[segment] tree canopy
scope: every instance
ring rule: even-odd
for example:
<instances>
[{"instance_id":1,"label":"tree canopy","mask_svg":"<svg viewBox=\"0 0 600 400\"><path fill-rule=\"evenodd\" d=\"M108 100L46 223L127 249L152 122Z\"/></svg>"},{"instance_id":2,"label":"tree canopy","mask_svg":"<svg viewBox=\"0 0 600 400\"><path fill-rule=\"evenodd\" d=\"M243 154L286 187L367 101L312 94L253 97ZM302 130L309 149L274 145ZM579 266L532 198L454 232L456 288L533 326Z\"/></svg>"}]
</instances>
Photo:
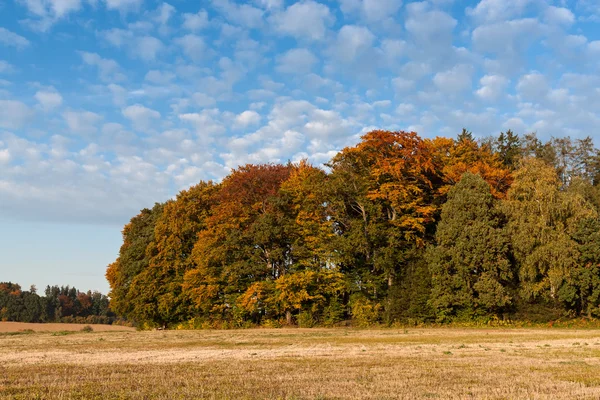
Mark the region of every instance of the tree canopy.
<instances>
[{"instance_id":1,"label":"tree canopy","mask_svg":"<svg viewBox=\"0 0 600 400\"><path fill-rule=\"evenodd\" d=\"M521 137L510 130L478 141L466 128L455 138L424 139L414 132L375 130L364 135L358 144L343 149L322 169L304 160L298 163L246 165L233 170L221 183L202 182L180 193L175 199L142 211L125 226L119 258L107 268L112 310L146 326L227 326L299 324L303 326L335 324L347 319L358 325L401 320L436 321L516 317L600 316L600 220L598 216L600 157L591 139L554 138L544 143L534 133Z\"/></svg>"}]
</instances>

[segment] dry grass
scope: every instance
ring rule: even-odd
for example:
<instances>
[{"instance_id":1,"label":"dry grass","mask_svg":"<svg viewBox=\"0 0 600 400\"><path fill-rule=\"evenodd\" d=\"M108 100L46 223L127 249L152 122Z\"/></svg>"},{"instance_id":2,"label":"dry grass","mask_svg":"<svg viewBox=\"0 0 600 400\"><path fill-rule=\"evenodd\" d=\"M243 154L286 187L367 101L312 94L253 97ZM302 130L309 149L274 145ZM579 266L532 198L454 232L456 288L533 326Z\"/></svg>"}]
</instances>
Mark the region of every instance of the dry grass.
<instances>
[{"instance_id":1,"label":"dry grass","mask_svg":"<svg viewBox=\"0 0 600 400\"><path fill-rule=\"evenodd\" d=\"M0 322L0 333L29 332L29 331L42 332L56 332L63 331L68 332L81 331L82 328L86 326L91 326L94 331L102 332L111 331L135 331L135 328L114 325L96 324L78 324L56 323L33 323L11 322Z\"/></svg>"},{"instance_id":2,"label":"dry grass","mask_svg":"<svg viewBox=\"0 0 600 400\"><path fill-rule=\"evenodd\" d=\"M58 336L48 333L33 333L25 335L0 335L0 398L68 398L167 399L176 398L245 399L410 399L427 398L450 399L600 399L600 332L592 330L534 329L448 329L355 330L299 329L223 331L107 332L80 333Z\"/></svg>"}]
</instances>

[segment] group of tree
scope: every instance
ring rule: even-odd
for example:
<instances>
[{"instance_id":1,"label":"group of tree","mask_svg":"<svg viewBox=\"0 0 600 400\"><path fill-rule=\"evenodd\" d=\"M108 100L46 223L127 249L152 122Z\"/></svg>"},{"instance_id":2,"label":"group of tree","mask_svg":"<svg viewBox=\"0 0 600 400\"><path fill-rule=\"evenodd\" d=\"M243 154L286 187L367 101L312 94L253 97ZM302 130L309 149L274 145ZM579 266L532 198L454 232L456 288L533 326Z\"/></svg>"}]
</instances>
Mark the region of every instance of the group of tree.
<instances>
[{"instance_id":1,"label":"group of tree","mask_svg":"<svg viewBox=\"0 0 600 400\"><path fill-rule=\"evenodd\" d=\"M66 322L111 324L117 320L116 315L110 310L108 297L97 291L80 292L76 288L67 286L47 286L43 296L38 295L36 287L32 286L29 291L23 290L19 284L8 282L0 282L0 321L31 322Z\"/></svg>"},{"instance_id":2,"label":"group of tree","mask_svg":"<svg viewBox=\"0 0 600 400\"><path fill-rule=\"evenodd\" d=\"M501 318L548 320L564 316L600 317L600 156L591 139L558 138L543 142L534 133L520 137L511 131L479 141L465 130L456 138L423 139L413 132L371 131L355 146L342 149L323 170L304 161L298 163L246 165L234 170L220 183L202 182L179 193L176 198L142 211L125 226L119 257L107 269L112 309L118 314L147 326L187 324L194 326L244 326L250 324L333 324L350 319L354 325L400 321L444 321Z\"/></svg>"}]
</instances>

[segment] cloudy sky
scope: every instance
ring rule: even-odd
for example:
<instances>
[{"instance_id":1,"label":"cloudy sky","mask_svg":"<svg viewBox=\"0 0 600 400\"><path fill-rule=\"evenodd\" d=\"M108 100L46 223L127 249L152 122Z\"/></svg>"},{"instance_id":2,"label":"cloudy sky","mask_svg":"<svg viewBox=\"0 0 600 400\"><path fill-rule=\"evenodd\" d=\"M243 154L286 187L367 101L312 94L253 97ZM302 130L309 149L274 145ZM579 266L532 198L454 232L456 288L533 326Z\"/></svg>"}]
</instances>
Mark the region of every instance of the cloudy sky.
<instances>
[{"instance_id":1,"label":"cloudy sky","mask_svg":"<svg viewBox=\"0 0 600 400\"><path fill-rule=\"evenodd\" d=\"M203 179L219 179L243 163L278 162L308 158L318 165L329 160L338 149L356 143L362 133L372 128L415 130L424 137L453 136L464 127L483 137L511 128L518 133L537 131L540 137L595 135L600 124L600 0L431 0L420 2L393 0L260 0L248 1L220 0L159 2L144 0L0 0L0 281L13 280L23 285L70 284L82 289L109 289L102 275L119 250L121 226L141 209L170 198L179 190Z\"/></svg>"}]
</instances>

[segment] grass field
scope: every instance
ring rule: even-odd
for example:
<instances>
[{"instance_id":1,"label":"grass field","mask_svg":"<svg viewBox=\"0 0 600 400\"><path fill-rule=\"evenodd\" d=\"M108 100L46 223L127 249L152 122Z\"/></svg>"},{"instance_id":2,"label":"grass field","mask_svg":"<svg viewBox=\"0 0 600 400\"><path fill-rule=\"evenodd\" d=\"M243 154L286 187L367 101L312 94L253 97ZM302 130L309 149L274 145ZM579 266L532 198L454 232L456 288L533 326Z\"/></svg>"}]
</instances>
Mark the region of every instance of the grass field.
<instances>
[{"instance_id":1,"label":"grass field","mask_svg":"<svg viewBox=\"0 0 600 400\"><path fill-rule=\"evenodd\" d=\"M93 331L101 332L112 331L135 331L135 328L125 327L116 325L96 324L79 324L57 323L32 323L10 322L0 322L0 333L17 333L25 331L45 332L72 331L81 331L86 326L92 327Z\"/></svg>"},{"instance_id":2,"label":"grass field","mask_svg":"<svg viewBox=\"0 0 600 400\"><path fill-rule=\"evenodd\" d=\"M600 398L600 331L556 329L409 329L372 330L328 329L260 329L228 331L76 332L28 332L0 334L0 398L161 399L199 398L220 399L420 399L596 399Z\"/></svg>"}]
</instances>

